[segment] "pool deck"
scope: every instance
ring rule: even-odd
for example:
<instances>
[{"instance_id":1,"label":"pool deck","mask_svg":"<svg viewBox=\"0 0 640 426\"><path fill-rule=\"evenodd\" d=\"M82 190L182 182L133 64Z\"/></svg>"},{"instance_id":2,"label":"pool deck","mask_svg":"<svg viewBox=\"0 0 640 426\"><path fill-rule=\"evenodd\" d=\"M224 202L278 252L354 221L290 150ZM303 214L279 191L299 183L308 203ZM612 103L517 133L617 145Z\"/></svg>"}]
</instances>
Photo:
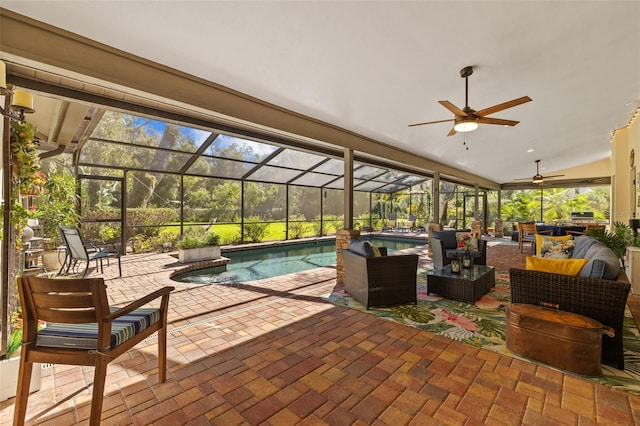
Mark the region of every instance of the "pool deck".
<instances>
[{"instance_id":1,"label":"pool deck","mask_svg":"<svg viewBox=\"0 0 640 426\"><path fill-rule=\"evenodd\" d=\"M117 277L117 266L113 263L100 275L92 268L90 277L104 276L111 304L124 304L165 285L176 286L170 301L168 343L168 371L166 383L157 383L156 339L148 339L109 365L102 418L102 425L188 424L317 425L532 424L640 424L640 398L546 368L467 345L360 312L328 303L322 299L336 288L335 269L328 267L237 285L198 285L172 282L168 277L182 266L169 254L133 254L122 258L122 278ZM28 424L59 425L88 424L93 368L58 365L43 369L42 389L30 396L27 416ZM0 402L0 425L11 425L13 401ZM422 249L421 262L430 261Z\"/></svg>"}]
</instances>

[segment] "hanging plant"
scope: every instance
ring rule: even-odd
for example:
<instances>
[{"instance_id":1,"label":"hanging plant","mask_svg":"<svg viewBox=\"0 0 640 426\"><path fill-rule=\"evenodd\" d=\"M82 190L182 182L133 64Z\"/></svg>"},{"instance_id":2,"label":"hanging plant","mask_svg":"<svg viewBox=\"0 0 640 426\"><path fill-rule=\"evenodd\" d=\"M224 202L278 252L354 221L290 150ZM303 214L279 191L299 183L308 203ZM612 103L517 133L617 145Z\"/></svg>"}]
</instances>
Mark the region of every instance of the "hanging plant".
<instances>
[{"instance_id":1,"label":"hanging plant","mask_svg":"<svg viewBox=\"0 0 640 426\"><path fill-rule=\"evenodd\" d=\"M10 215L10 220L17 232L21 233L32 214L20 203L20 196L41 194L43 186L46 182L46 176L42 173L37 152L37 145L34 140L35 130L34 126L25 122L11 121L10 139L12 186L10 197L11 204ZM22 250L22 238L16 238L16 250Z\"/></svg>"},{"instance_id":2,"label":"hanging plant","mask_svg":"<svg viewBox=\"0 0 640 426\"><path fill-rule=\"evenodd\" d=\"M46 181L46 176L41 172L39 160L37 152L37 145L34 139L35 131L35 127L25 122L11 121L10 143L12 162L11 166L13 182L13 187L19 193L13 195L39 195L42 191L43 186Z\"/></svg>"}]
</instances>

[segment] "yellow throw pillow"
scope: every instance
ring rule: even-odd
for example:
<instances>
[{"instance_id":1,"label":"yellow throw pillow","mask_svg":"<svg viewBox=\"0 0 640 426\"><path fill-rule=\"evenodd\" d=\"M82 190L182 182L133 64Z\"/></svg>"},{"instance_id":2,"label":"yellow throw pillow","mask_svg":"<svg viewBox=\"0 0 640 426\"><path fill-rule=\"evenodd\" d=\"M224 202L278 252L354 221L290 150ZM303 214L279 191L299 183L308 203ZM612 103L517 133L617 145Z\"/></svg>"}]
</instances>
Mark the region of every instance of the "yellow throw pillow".
<instances>
[{"instance_id":1,"label":"yellow throw pillow","mask_svg":"<svg viewBox=\"0 0 640 426\"><path fill-rule=\"evenodd\" d=\"M557 257L555 256L545 256L546 252L561 251L565 251L565 245L570 245L572 250L574 244L570 243L564 243L567 241L572 241L572 235L560 236L551 236L539 234L536 234L536 256L541 257ZM564 258L570 257L570 255L566 255Z\"/></svg>"},{"instance_id":2,"label":"yellow throw pillow","mask_svg":"<svg viewBox=\"0 0 640 426\"><path fill-rule=\"evenodd\" d=\"M525 269L528 270L553 273L564 275L569 275L574 276L578 275L583 266L589 261L585 258L579 259L553 259L530 256L527 256Z\"/></svg>"}]
</instances>

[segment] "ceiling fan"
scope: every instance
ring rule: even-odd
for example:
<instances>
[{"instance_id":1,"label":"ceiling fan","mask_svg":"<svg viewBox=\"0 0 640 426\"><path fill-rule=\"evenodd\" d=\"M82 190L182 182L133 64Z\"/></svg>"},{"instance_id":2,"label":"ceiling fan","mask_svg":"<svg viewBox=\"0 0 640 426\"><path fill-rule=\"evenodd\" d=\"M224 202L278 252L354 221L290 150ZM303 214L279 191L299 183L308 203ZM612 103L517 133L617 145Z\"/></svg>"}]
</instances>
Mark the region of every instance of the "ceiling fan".
<instances>
[{"instance_id":1,"label":"ceiling fan","mask_svg":"<svg viewBox=\"0 0 640 426\"><path fill-rule=\"evenodd\" d=\"M526 96L509 101L476 111L468 106L468 77L473 74L473 66L467 66L460 71L461 77L465 79L465 106L462 110L447 100L437 101L454 114L454 118L450 119L419 123L409 125L409 127L453 121L454 126L447 136L455 135L458 132L466 132L474 130L481 124L491 124L509 126L514 126L520 122L518 121L486 117L486 116L533 100Z\"/></svg>"},{"instance_id":2,"label":"ceiling fan","mask_svg":"<svg viewBox=\"0 0 640 426\"><path fill-rule=\"evenodd\" d=\"M532 183L537 184L543 184L545 179L559 177L565 176L561 174L559 175L554 175L544 176L540 174L539 169L539 162L542 160L535 160L536 166L536 174L532 177L534 178L515 179L518 180L527 180L531 179Z\"/></svg>"}]
</instances>

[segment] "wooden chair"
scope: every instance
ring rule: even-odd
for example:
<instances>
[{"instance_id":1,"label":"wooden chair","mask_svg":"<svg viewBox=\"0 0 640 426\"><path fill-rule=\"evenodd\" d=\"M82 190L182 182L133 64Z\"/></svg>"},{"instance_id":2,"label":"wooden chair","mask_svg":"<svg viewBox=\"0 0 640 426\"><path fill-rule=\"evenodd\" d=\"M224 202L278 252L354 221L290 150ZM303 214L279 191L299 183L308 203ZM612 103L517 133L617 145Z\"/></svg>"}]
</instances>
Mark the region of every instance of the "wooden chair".
<instances>
[{"instance_id":1,"label":"wooden chair","mask_svg":"<svg viewBox=\"0 0 640 426\"><path fill-rule=\"evenodd\" d=\"M538 231L534 222L518 222L518 242L519 248L521 253L523 253L523 247L525 243L531 243L531 247L534 254L535 254L536 240L536 234L542 234L551 235L553 231Z\"/></svg>"},{"instance_id":2,"label":"wooden chair","mask_svg":"<svg viewBox=\"0 0 640 426\"><path fill-rule=\"evenodd\" d=\"M585 233L587 233L592 230L599 232L604 232L606 229L606 225L604 224L592 223L588 223L584 226L586 226Z\"/></svg>"},{"instance_id":3,"label":"wooden chair","mask_svg":"<svg viewBox=\"0 0 640 426\"><path fill-rule=\"evenodd\" d=\"M166 377L166 329L169 294L175 287L164 287L122 308L110 308L107 298L106 287L102 278L82 279L53 279L33 277L20 277L18 281L19 294L22 305L23 335L17 393L14 410L14 425L24 425L29 393L29 386L34 363L46 363L95 366L90 421L90 425L99 425L100 421L107 366L112 361L154 333L158 333L158 370L159 382L164 382ZM160 308L141 308L145 305L161 297ZM46 321L48 326L38 331L38 321Z\"/></svg>"},{"instance_id":4,"label":"wooden chair","mask_svg":"<svg viewBox=\"0 0 640 426\"><path fill-rule=\"evenodd\" d=\"M565 231L565 234L574 236L574 238L581 235L589 235L590 231L603 232L607 229L605 224L587 223L583 226L586 228L582 231L569 229Z\"/></svg>"},{"instance_id":5,"label":"wooden chair","mask_svg":"<svg viewBox=\"0 0 640 426\"><path fill-rule=\"evenodd\" d=\"M482 221L478 220L473 220L470 225L471 230L478 235L482 235L483 234L483 230Z\"/></svg>"},{"instance_id":6,"label":"wooden chair","mask_svg":"<svg viewBox=\"0 0 640 426\"><path fill-rule=\"evenodd\" d=\"M525 243L531 243L532 250L535 252L534 248L535 244L535 234L536 232L535 223L531 222L517 222L518 238L518 244L520 253L523 253L523 247Z\"/></svg>"},{"instance_id":7,"label":"wooden chair","mask_svg":"<svg viewBox=\"0 0 640 426\"><path fill-rule=\"evenodd\" d=\"M84 269L82 274L83 278L87 275L91 260L96 260L96 268L103 272L103 259L116 258L118 262L119 276L122 276L120 253L115 248L109 248L106 244L102 245L98 245L84 240L77 228L69 226L60 226L60 232L66 248L66 258L59 272L60 275L67 274L80 265L84 265Z\"/></svg>"}]
</instances>

